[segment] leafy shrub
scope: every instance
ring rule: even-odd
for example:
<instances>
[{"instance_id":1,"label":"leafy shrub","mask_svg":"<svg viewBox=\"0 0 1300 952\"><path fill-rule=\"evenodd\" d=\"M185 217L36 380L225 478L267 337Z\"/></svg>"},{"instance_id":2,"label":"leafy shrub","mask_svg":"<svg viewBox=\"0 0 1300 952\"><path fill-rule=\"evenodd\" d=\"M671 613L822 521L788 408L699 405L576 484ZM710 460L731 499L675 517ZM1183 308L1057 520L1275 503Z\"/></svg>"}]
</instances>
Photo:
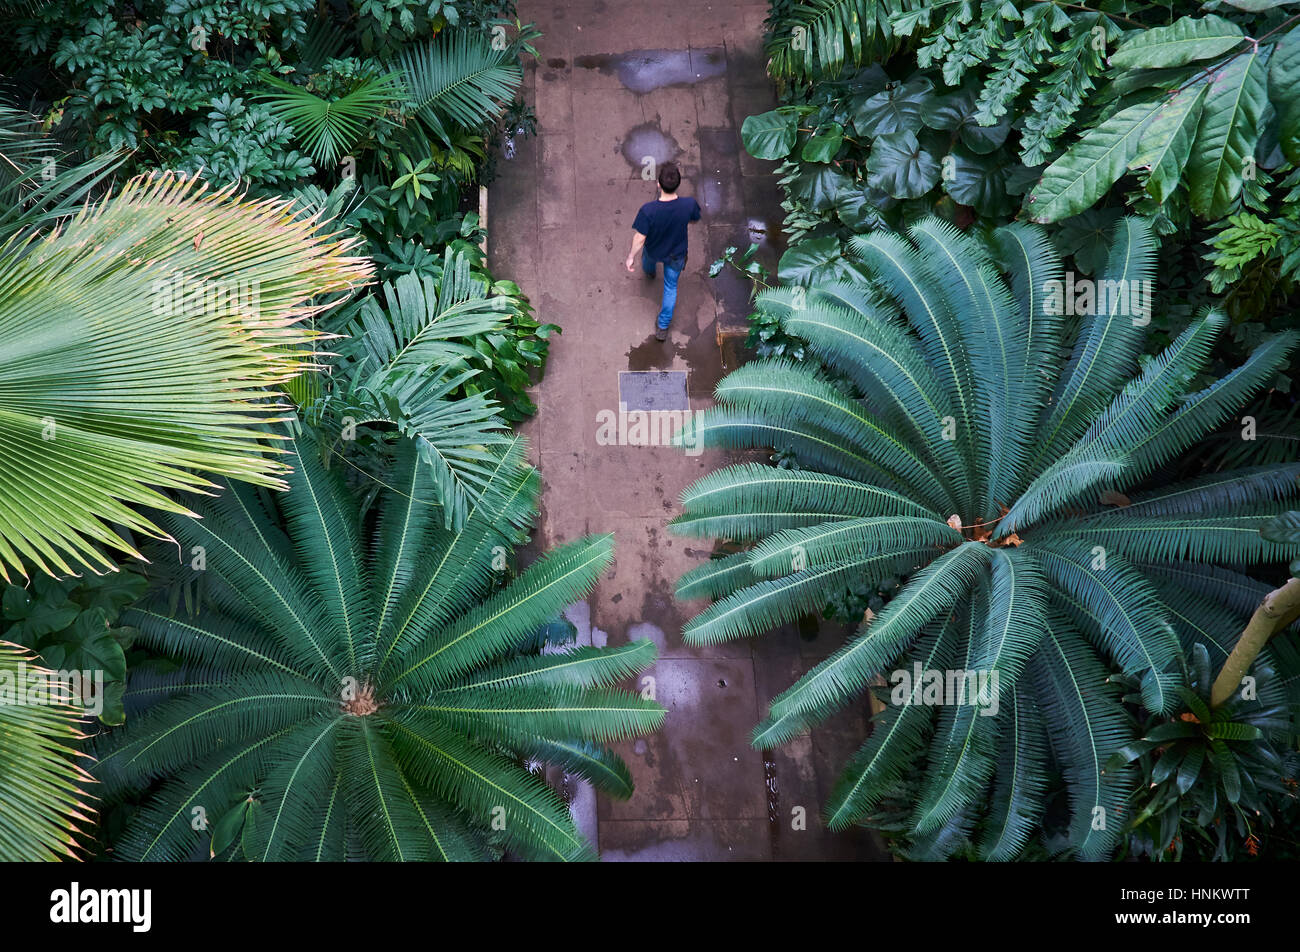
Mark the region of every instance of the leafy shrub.
<instances>
[{"instance_id":1,"label":"leafy shrub","mask_svg":"<svg viewBox=\"0 0 1300 952\"><path fill-rule=\"evenodd\" d=\"M308 177L315 171L310 160L292 147L292 130L265 105L223 94L212 102L206 120L196 124L194 137L181 148L164 153L165 159L179 171L200 174L220 182L256 183L267 187L290 185Z\"/></svg>"},{"instance_id":2,"label":"leafy shrub","mask_svg":"<svg viewBox=\"0 0 1300 952\"><path fill-rule=\"evenodd\" d=\"M139 572L126 568L115 573L58 579L37 572L31 580L31 591L11 583L4 588L2 608L6 626L0 638L35 651L44 666L55 671L101 671L104 678L103 708L98 717L104 724L121 724L124 719L122 697L127 665L126 651L131 647L136 631L117 624L122 609L142 596L148 583Z\"/></svg>"},{"instance_id":3,"label":"leafy shrub","mask_svg":"<svg viewBox=\"0 0 1300 952\"><path fill-rule=\"evenodd\" d=\"M1270 659L1262 659L1254 668L1254 681L1246 697L1239 691L1224 705L1211 707L1210 688L1213 680L1209 649L1201 643L1193 644L1189 660L1190 685L1178 689L1182 700L1175 718L1151 717L1143 727L1141 739L1127 745L1112 758L1112 768L1137 761L1145 781L1137 786L1132 800L1128 851L1154 860L1193 858L1237 861L1264 851L1275 827L1283 837L1292 829L1281 820L1296 813L1300 763L1292 708L1298 691L1277 675ZM1227 646L1218 644L1216 654L1222 654Z\"/></svg>"},{"instance_id":4,"label":"leafy shrub","mask_svg":"<svg viewBox=\"0 0 1300 952\"><path fill-rule=\"evenodd\" d=\"M1149 2L1099 10L1046 2L999 4L961 0L933 5L901 0L775 0L768 23L769 70L785 87L784 109L795 111L811 104L809 141L781 167L791 251L790 279L841 273L846 266L835 237L898 223L877 221L879 209L856 222L851 198L846 219L835 201L842 180L892 188L894 200L929 203L930 209L903 206L907 221L931 212L965 227L974 219L994 227L1012 215L1049 224L1063 254L1079 241L1076 268L1089 274L1102 237L1123 209L1150 217L1187 307L1155 316L1154 346L1162 346L1184 328L1192 313L1226 290L1223 306L1234 327L1229 362L1238 363L1264 333L1296 327L1294 300L1297 245L1292 221L1300 140L1300 22L1278 4L1224 1L1199 14ZM841 152L835 169L822 170L818 150L853 111L856 87L883 65L893 77L903 77L890 125L909 119L916 142L902 130L853 125L854 150ZM991 173L924 135L937 130L918 115L916 100L927 82L936 94L961 97L964 131L989 130L1006 159ZM943 155L955 156L948 172L957 188L932 189ZM1288 412L1295 401L1275 397L1260 411L1273 421ZM1292 386L1284 363L1271 386L1283 394Z\"/></svg>"},{"instance_id":5,"label":"leafy shrub","mask_svg":"<svg viewBox=\"0 0 1300 952\"><path fill-rule=\"evenodd\" d=\"M1012 210L1011 193L1029 182L1005 145L1011 123L985 128L974 123L975 95L971 88L945 93L920 73L903 82L892 81L878 65L844 80L818 82L806 102L784 105L770 112L746 118L741 129L745 148L757 158L786 160L780 168L787 197L784 207L794 217L793 245L782 258L778 275L787 282L854 277L854 266L842 253L842 237L879 228L895 228L940 207L949 220L959 220L961 205L987 216L1004 216Z\"/></svg>"}]
</instances>

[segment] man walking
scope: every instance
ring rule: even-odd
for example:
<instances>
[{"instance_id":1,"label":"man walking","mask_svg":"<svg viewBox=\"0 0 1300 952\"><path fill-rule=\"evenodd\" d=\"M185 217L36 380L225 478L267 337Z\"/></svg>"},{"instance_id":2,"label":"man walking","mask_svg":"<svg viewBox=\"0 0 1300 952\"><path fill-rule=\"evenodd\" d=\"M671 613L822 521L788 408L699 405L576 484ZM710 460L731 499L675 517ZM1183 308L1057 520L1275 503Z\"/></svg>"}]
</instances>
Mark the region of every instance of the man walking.
<instances>
[{"instance_id":1,"label":"man walking","mask_svg":"<svg viewBox=\"0 0 1300 952\"><path fill-rule=\"evenodd\" d=\"M664 278L662 304L657 320L656 340L666 341L676 300L678 279L685 265L688 241L687 225L701 218L699 203L691 196L680 197L676 194L681 182L680 172L675 163L665 163L660 169L657 177L660 193L658 199L644 204L638 212L633 225L634 233L626 264L627 271L633 272L636 254L642 251L641 267L648 278L655 278L657 264L662 261Z\"/></svg>"}]
</instances>

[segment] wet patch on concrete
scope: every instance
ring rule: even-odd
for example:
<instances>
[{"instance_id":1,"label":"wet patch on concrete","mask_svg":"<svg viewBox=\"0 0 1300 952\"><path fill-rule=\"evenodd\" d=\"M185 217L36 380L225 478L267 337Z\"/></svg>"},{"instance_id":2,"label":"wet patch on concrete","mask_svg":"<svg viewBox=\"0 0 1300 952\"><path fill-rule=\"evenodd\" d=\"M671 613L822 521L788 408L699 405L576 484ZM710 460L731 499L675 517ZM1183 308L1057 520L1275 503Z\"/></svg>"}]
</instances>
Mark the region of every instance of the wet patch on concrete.
<instances>
[{"instance_id":1,"label":"wet patch on concrete","mask_svg":"<svg viewBox=\"0 0 1300 952\"><path fill-rule=\"evenodd\" d=\"M575 57L574 65L584 69L598 70L605 75L616 74L624 86L634 93L643 94L665 87L692 84L720 77L726 73L726 55L722 46L702 49L668 50L638 50L620 54L598 54Z\"/></svg>"},{"instance_id":2,"label":"wet patch on concrete","mask_svg":"<svg viewBox=\"0 0 1300 952\"><path fill-rule=\"evenodd\" d=\"M656 121L644 123L629 130L624 136L621 151L627 163L639 173L648 166L647 159L652 159L655 167L671 161L681 154L682 149L673 137L664 132Z\"/></svg>"},{"instance_id":3,"label":"wet patch on concrete","mask_svg":"<svg viewBox=\"0 0 1300 952\"><path fill-rule=\"evenodd\" d=\"M628 640L633 641L641 639L648 639L652 641L661 653L667 648L667 639L664 630L658 626L648 622L641 622L630 626L627 633Z\"/></svg>"},{"instance_id":4,"label":"wet patch on concrete","mask_svg":"<svg viewBox=\"0 0 1300 952\"><path fill-rule=\"evenodd\" d=\"M702 156L739 156L739 149L737 136L734 130L730 128L699 128L696 133Z\"/></svg>"},{"instance_id":5,"label":"wet patch on concrete","mask_svg":"<svg viewBox=\"0 0 1300 952\"><path fill-rule=\"evenodd\" d=\"M627 353L629 370L635 371L656 370L666 369L671 366L676 352L674 348L667 342L661 342L655 339L653 330L643 343L633 346Z\"/></svg>"}]
</instances>

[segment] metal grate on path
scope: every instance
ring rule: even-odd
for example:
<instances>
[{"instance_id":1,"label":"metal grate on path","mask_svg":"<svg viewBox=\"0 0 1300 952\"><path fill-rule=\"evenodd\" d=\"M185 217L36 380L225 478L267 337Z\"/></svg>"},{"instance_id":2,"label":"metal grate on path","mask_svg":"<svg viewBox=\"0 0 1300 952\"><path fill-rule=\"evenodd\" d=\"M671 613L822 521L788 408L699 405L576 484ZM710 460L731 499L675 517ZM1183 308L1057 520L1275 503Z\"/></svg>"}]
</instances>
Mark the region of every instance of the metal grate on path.
<instances>
[{"instance_id":1,"label":"metal grate on path","mask_svg":"<svg viewBox=\"0 0 1300 952\"><path fill-rule=\"evenodd\" d=\"M690 405L687 394L687 374L683 371L619 371L619 400L621 405L630 411L688 410Z\"/></svg>"}]
</instances>

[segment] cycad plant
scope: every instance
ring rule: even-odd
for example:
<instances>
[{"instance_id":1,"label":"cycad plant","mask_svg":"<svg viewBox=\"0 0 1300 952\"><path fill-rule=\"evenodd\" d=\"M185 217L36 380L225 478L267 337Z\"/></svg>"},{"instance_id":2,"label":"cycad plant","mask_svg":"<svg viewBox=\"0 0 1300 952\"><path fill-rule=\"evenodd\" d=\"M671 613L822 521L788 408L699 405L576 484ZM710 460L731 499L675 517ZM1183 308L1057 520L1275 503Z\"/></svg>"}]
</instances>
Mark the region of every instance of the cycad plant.
<instances>
[{"instance_id":1,"label":"cycad plant","mask_svg":"<svg viewBox=\"0 0 1300 952\"><path fill-rule=\"evenodd\" d=\"M52 574L69 574L83 567L112 570L108 549L134 554L135 548L111 524L156 538L161 530L135 507L185 513L168 489L206 490L213 485L204 472L278 487L286 466L262 439L278 408L268 390L313 367L314 342L320 335L305 322L336 294L366 281L369 263L348 255L351 243L323 235L314 221L296 221L285 202L242 202L228 190L207 193L194 182L160 174L130 182L115 194L82 210L46 234L23 228L0 247L0 439L7 451L0 455L0 577L25 572L23 563ZM98 173L74 171L73 195ZM51 191L46 212L59 207L69 192Z\"/></svg>"},{"instance_id":2,"label":"cycad plant","mask_svg":"<svg viewBox=\"0 0 1300 952\"><path fill-rule=\"evenodd\" d=\"M1036 832L1049 776L1063 775L1070 805L1072 845L1083 858L1109 855L1123 829L1119 814L1134 779L1131 768L1105 769L1131 732L1110 674L1115 668L1141 680L1140 701L1152 713L1170 713L1184 679L1184 641L1240 630L1240 603L1268 589L1237 570L1300 551L1261 540L1258 530L1295 491L1296 466L1217 473L1124 495L1221 423L1273 374L1297 339L1288 333L1264 340L1245 364L1203 391L1187 392L1225 322L1216 310L1201 315L1156 358L1141 358L1149 312L1154 241L1142 219L1120 221L1091 307L1074 295L1064 302L1063 262L1040 228L1016 223L997 230L988 246L936 219L926 219L902 236L881 232L849 242L870 281L772 289L758 295L757 310L806 343L823 365L772 360L749 363L718 384L719 407L700 415L682 439L731 448L773 447L794 459L791 469L741 463L707 475L686 490L676 532L746 542L748 550L694 569L680 581L678 596L718 598L684 629L688 643L705 644L759 633L820 609L849 583L904 576L907 580L878 615L866 617L856 636L774 700L752 739L758 748L779 745L849 703L880 675L890 674L895 698L846 770L825 810L831 829L860 821L904 776L924 770L923 792L909 821L917 844L945 856L974 836L981 857L1013 858ZM894 670L983 673L994 693L978 702L951 691L937 704L923 678L910 687Z\"/></svg>"},{"instance_id":3,"label":"cycad plant","mask_svg":"<svg viewBox=\"0 0 1300 952\"><path fill-rule=\"evenodd\" d=\"M524 465L522 440L508 445L484 491L458 530L446 530L428 468L408 443L370 516L364 518L337 469L322 468L318 449L302 437L288 491L273 495L230 482L217 500L199 507L202 519L167 518L187 557L201 558L214 608L193 617L174 615L162 597L123 616L140 630L140 641L184 663L175 675L131 685L127 700L148 705L102 743L95 771L109 797L131 790L145 797L114 850L126 859L157 860L216 855L254 860L432 860L481 858L505 850L527 858L570 860L593 856L561 799L528 768L533 763L556 763L616 795L631 795L629 771L600 743L653 730L665 716L661 706L611 686L651 663L655 646L644 640L613 648L582 647L559 653L537 652L538 632L591 587L613 558L610 536L590 536L555 548L508 582L508 550L535 513L538 474Z\"/></svg>"}]
</instances>

